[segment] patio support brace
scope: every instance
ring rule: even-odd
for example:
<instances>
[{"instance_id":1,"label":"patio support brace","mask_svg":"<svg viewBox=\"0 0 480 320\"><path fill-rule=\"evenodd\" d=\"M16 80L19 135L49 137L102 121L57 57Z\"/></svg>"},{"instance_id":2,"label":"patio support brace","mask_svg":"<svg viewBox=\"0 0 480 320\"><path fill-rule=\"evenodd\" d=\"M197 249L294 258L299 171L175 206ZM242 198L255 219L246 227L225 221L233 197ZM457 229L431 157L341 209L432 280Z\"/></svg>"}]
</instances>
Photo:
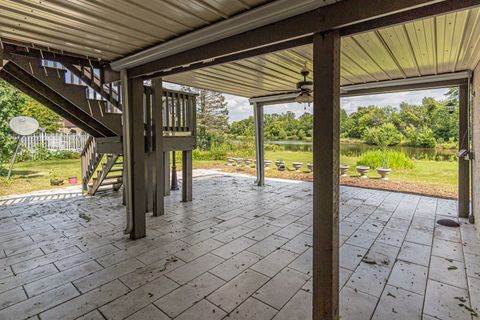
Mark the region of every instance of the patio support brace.
<instances>
[{"instance_id":1,"label":"patio support brace","mask_svg":"<svg viewBox=\"0 0 480 320\"><path fill-rule=\"evenodd\" d=\"M164 204L165 182L165 166L163 146L164 142L163 133L163 120L162 105L163 101L162 99L163 95L162 90L162 78L156 78L152 80L153 92L153 108L152 112L153 116L153 136L155 167L154 188L153 211L153 215L156 216L164 215Z\"/></svg>"},{"instance_id":2,"label":"patio support brace","mask_svg":"<svg viewBox=\"0 0 480 320\"><path fill-rule=\"evenodd\" d=\"M333 31L314 35L313 44L313 74L314 82L313 137L313 240L313 320L331 320L339 318L339 244L338 236L339 210L339 128L340 106L340 37L338 31Z\"/></svg>"},{"instance_id":3,"label":"patio support brace","mask_svg":"<svg viewBox=\"0 0 480 320\"><path fill-rule=\"evenodd\" d=\"M470 161L460 157L458 160L458 216L461 218L468 218L470 210ZM469 92L467 83L459 86L459 150L469 150L469 109L468 96Z\"/></svg>"},{"instance_id":4,"label":"patio support brace","mask_svg":"<svg viewBox=\"0 0 480 320\"><path fill-rule=\"evenodd\" d=\"M257 178L255 184L259 186L264 186L265 173L264 160L264 107L261 103L253 102L254 114L255 131L256 153L256 174Z\"/></svg>"},{"instance_id":5,"label":"patio support brace","mask_svg":"<svg viewBox=\"0 0 480 320\"><path fill-rule=\"evenodd\" d=\"M123 108L124 134L123 138L124 144L124 166L127 177L125 185L127 191L126 200L126 206L128 221L126 231L130 233L130 238L134 239L138 239L146 236L146 207L145 156L144 115L143 109L144 91L142 79L132 79L128 78L126 71L122 71L121 75L123 95Z\"/></svg>"}]
</instances>

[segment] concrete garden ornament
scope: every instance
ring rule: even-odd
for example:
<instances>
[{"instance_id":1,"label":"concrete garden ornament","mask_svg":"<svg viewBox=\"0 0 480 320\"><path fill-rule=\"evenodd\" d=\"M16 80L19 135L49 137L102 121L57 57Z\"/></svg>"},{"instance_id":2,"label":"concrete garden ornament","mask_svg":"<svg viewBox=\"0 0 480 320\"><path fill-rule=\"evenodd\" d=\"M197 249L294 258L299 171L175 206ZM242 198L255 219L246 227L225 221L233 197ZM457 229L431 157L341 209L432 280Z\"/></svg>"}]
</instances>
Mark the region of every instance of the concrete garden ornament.
<instances>
[{"instance_id":1,"label":"concrete garden ornament","mask_svg":"<svg viewBox=\"0 0 480 320\"><path fill-rule=\"evenodd\" d=\"M293 167L295 168L295 172L300 172L300 168L302 167L303 163L304 162L292 162Z\"/></svg>"},{"instance_id":2,"label":"concrete garden ornament","mask_svg":"<svg viewBox=\"0 0 480 320\"><path fill-rule=\"evenodd\" d=\"M340 169L341 177L345 177L348 176L346 172L347 172L350 167L347 165L340 165Z\"/></svg>"},{"instance_id":3,"label":"concrete garden ornament","mask_svg":"<svg viewBox=\"0 0 480 320\"><path fill-rule=\"evenodd\" d=\"M366 166L357 166L356 169L359 174L360 174L360 178L367 179L366 173L370 170L370 167Z\"/></svg>"}]
</instances>

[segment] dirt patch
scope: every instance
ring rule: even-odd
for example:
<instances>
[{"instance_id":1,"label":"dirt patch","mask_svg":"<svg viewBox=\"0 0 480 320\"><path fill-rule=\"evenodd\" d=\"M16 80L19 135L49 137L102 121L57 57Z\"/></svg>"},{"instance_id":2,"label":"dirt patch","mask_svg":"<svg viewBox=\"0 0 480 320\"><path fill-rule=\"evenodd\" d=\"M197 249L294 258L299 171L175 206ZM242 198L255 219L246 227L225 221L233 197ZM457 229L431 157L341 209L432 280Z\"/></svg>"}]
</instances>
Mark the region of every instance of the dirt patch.
<instances>
[{"instance_id":1,"label":"dirt patch","mask_svg":"<svg viewBox=\"0 0 480 320\"><path fill-rule=\"evenodd\" d=\"M450 199L457 199L457 195L455 192L447 191L431 185L408 182L391 180L385 181L377 178L361 179L357 177L340 177L340 185L397 192L407 193ZM310 173L305 171L301 172L287 171L281 172L273 168L264 171L266 172L266 177L307 181L313 182L313 175ZM249 174L254 176L256 173L255 168L228 166L221 164L208 166L209 169L215 169L224 172Z\"/></svg>"}]
</instances>

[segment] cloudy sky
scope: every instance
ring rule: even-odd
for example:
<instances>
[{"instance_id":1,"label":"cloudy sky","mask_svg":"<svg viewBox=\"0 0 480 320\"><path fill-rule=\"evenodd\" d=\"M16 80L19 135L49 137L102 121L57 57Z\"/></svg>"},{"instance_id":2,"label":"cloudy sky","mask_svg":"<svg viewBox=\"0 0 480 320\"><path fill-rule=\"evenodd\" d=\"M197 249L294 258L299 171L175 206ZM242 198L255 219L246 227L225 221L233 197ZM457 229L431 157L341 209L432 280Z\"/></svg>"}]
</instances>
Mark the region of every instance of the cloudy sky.
<instances>
[{"instance_id":1,"label":"cloudy sky","mask_svg":"<svg viewBox=\"0 0 480 320\"><path fill-rule=\"evenodd\" d=\"M449 90L445 89L433 89L431 90L413 91L407 92L383 94L367 96L341 98L341 106L349 113L356 111L359 106L377 105L382 107L390 105L391 106L398 107L402 101L412 104L420 104L424 97L433 97L436 99L441 100L445 98L444 94ZM253 111L246 98L229 95L225 95L228 105L230 122L241 120L253 115ZM265 113L279 113L289 111L295 112L298 117L305 112L304 106L296 103L291 103L287 104L283 104L268 106L265 107ZM306 109L311 111L311 107Z\"/></svg>"},{"instance_id":2,"label":"cloudy sky","mask_svg":"<svg viewBox=\"0 0 480 320\"><path fill-rule=\"evenodd\" d=\"M445 98L444 94L449 90L445 89L430 89L432 90L411 91L407 92L383 94L367 96L341 98L341 106L349 113L356 111L359 106L377 105L381 107L390 106L398 107L402 101L412 104L420 104L424 97L432 97L440 101ZM228 104L230 122L241 120L253 115L253 110L246 98L225 94L226 100ZM298 116L304 113L305 106L293 103L268 106L265 107L265 113L279 113L288 111L292 111ZM173 89L178 89L178 85L166 84ZM307 107L307 111L311 112L311 108Z\"/></svg>"}]
</instances>

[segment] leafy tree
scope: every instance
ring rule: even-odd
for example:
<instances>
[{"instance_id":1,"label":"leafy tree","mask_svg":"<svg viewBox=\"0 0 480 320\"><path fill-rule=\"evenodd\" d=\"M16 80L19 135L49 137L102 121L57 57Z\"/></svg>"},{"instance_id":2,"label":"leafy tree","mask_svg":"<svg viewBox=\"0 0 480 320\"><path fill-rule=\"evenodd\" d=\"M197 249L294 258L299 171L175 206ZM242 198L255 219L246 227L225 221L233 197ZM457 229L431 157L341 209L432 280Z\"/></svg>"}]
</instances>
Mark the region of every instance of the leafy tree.
<instances>
[{"instance_id":1,"label":"leafy tree","mask_svg":"<svg viewBox=\"0 0 480 320\"><path fill-rule=\"evenodd\" d=\"M60 116L53 111L38 102L30 97L26 96L25 101L21 109L22 115L29 116L35 118L39 123L40 128L46 128L45 132L55 132L61 127L60 120L61 120Z\"/></svg>"},{"instance_id":2,"label":"leafy tree","mask_svg":"<svg viewBox=\"0 0 480 320\"><path fill-rule=\"evenodd\" d=\"M366 128L363 139L366 143L370 144L374 144L378 146L383 149L389 146L398 145L402 139L402 135L392 123L385 123L377 127Z\"/></svg>"},{"instance_id":3,"label":"leafy tree","mask_svg":"<svg viewBox=\"0 0 480 320\"><path fill-rule=\"evenodd\" d=\"M9 127L9 122L12 118L21 114L21 108L25 101L25 96L19 91L4 81L0 79L0 175L2 170L1 165L11 156L15 146L15 142L11 134Z\"/></svg>"},{"instance_id":4,"label":"leafy tree","mask_svg":"<svg viewBox=\"0 0 480 320\"><path fill-rule=\"evenodd\" d=\"M416 128L411 126L406 130L407 139L409 140L409 144L413 146L421 147L432 148L436 146L436 140L433 133L433 130L427 127Z\"/></svg>"},{"instance_id":5,"label":"leafy tree","mask_svg":"<svg viewBox=\"0 0 480 320\"><path fill-rule=\"evenodd\" d=\"M367 107L359 107L357 111L351 114L349 118L351 119L352 123L348 126L349 130L346 135L351 138L362 138L367 128L375 127L380 125L383 123L388 122L388 118L389 114L382 108L375 106L371 105Z\"/></svg>"}]
</instances>

